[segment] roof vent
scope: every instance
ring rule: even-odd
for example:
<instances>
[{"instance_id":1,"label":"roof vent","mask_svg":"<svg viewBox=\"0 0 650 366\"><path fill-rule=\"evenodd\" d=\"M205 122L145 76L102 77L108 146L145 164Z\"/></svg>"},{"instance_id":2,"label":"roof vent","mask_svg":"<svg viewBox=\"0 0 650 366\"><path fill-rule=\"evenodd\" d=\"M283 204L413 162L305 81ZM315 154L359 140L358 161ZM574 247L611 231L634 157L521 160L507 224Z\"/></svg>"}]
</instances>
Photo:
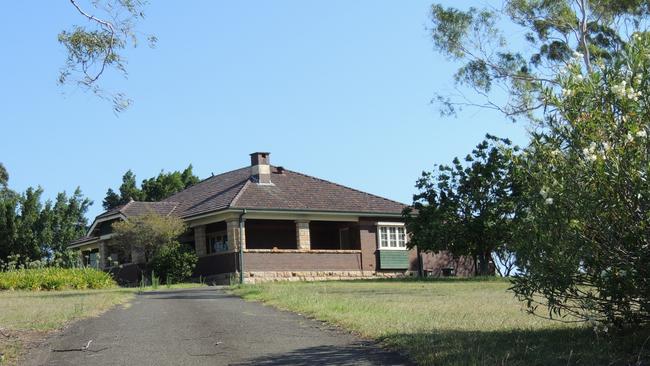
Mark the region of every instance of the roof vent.
<instances>
[{"instance_id":1,"label":"roof vent","mask_svg":"<svg viewBox=\"0 0 650 366\"><path fill-rule=\"evenodd\" d=\"M259 184L272 184L271 180L270 159L270 153L266 152L256 152L251 154L251 179Z\"/></svg>"},{"instance_id":2,"label":"roof vent","mask_svg":"<svg viewBox=\"0 0 650 366\"><path fill-rule=\"evenodd\" d=\"M281 166L277 166L276 169L276 173L279 174L284 174L285 168Z\"/></svg>"}]
</instances>

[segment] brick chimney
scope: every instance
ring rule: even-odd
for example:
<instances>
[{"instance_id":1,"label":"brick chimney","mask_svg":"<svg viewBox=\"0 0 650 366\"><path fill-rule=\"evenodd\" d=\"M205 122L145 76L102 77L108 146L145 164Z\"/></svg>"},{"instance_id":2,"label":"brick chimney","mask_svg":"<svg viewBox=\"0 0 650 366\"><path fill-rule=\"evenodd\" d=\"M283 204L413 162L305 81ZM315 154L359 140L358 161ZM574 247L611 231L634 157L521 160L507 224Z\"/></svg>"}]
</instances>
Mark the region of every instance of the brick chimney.
<instances>
[{"instance_id":1,"label":"brick chimney","mask_svg":"<svg viewBox=\"0 0 650 366\"><path fill-rule=\"evenodd\" d=\"M251 154L251 177L253 181L259 184L272 184L271 180L270 157L270 153L266 152L256 152Z\"/></svg>"}]
</instances>

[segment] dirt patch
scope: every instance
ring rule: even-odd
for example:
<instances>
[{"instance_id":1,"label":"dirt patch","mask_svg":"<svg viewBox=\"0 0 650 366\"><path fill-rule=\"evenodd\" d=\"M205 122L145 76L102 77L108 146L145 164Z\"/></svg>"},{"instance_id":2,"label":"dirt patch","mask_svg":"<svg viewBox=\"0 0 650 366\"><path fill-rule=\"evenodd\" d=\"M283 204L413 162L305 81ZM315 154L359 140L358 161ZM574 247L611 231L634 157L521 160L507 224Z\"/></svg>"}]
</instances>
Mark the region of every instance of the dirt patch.
<instances>
[{"instance_id":1,"label":"dirt patch","mask_svg":"<svg viewBox=\"0 0 650 366\"><path fill-rule=\"evenodd\" d=\"M53 331L16 330L12 330L0 329L0 365L16 365L23 355L27 353L31 349L38 347Z\"/></svg>"}]
</instances>

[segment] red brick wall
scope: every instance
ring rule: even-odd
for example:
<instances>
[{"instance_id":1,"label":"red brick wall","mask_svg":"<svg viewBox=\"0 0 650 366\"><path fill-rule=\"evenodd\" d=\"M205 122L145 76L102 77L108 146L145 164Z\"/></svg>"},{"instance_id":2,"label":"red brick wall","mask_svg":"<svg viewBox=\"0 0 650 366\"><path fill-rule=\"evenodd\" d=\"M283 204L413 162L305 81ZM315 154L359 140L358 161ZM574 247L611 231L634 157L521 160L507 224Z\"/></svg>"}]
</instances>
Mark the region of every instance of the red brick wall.
<instances>
[{"instance_id":1,"label":"red brick wall","mask_svg":"<svg viewBox=\"0 0 650 366\"><path fill-rule=\"evenodd\" d=\"M364 271L375 271L378 267L377 263L378 261L377 256L376 227L376 221L370 220L359 220L359 236L361 251L361 255L362 267Z\"/></svg>"},{"instance_id":2,"label":"red brick wall","mask_svg":"<svg viewBox=\"0 0 650 366\"><path fill-rule=\"evenodd\" d=\"M430 272L432 276L442 276L442 268L454 268L456 276L464 277L473 276L474 274L474 264L471 257L462 257L458 259L454 259L449 253L445 252L439 253L421 253L423 264L423 269ZM415 253L413 260L416 264L417 262Z\"/></svg>"},{"instance_id":3,"label":"red brick wall","mask_svg":"<svg viewBox=\"0 0 650 366\"><path fill-rule=\"evenodd\" d=\"M244 255L244 269L246 272L253 271L357 271L361 270L361 253L357 252L338 252L334 253L312 252L246 252Z\"/></svg>"},{"instance_id":4,"label":"red brick wall","mask_svg":"<svg viewBox=\"0 0 650 366\"><path fill-rule=\"evenodd\" d=\"M225 273L231 273L236 271L238 267L238 253L226 253L222 254L216 254L199 257L196 267L193 274L193 277L206 276Z\"/></svg>"}]
</instances>

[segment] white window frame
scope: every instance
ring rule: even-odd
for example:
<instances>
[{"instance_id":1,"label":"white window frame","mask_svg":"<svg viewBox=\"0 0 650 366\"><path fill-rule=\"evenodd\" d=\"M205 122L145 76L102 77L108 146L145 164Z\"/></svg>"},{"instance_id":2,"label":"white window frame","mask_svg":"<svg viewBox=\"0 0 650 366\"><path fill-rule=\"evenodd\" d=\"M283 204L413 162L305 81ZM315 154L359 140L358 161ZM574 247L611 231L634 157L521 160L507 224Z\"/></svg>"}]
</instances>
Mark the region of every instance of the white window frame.
<instances>
[{"instance_id":1,"label":"white window frame","mask_svg":"<svg viewBox=\"0 0 650 366\"><path fill-rule=\"evenodd\" d=\"M408 241L408 235L404 223L396 222L377 222L377 243L379 250L396 250L403 251L408 250L406 245ZM400 231L396 230L395 246L393 247L390 246L390 233L388 232L391 228L402 229L404 234L404 246L399 246L399 232ZM386 228L387 232L387 237L386 246L382 245L385 243L382 241L381 232L382 228Z\"/></svg>"}]
</instances>

